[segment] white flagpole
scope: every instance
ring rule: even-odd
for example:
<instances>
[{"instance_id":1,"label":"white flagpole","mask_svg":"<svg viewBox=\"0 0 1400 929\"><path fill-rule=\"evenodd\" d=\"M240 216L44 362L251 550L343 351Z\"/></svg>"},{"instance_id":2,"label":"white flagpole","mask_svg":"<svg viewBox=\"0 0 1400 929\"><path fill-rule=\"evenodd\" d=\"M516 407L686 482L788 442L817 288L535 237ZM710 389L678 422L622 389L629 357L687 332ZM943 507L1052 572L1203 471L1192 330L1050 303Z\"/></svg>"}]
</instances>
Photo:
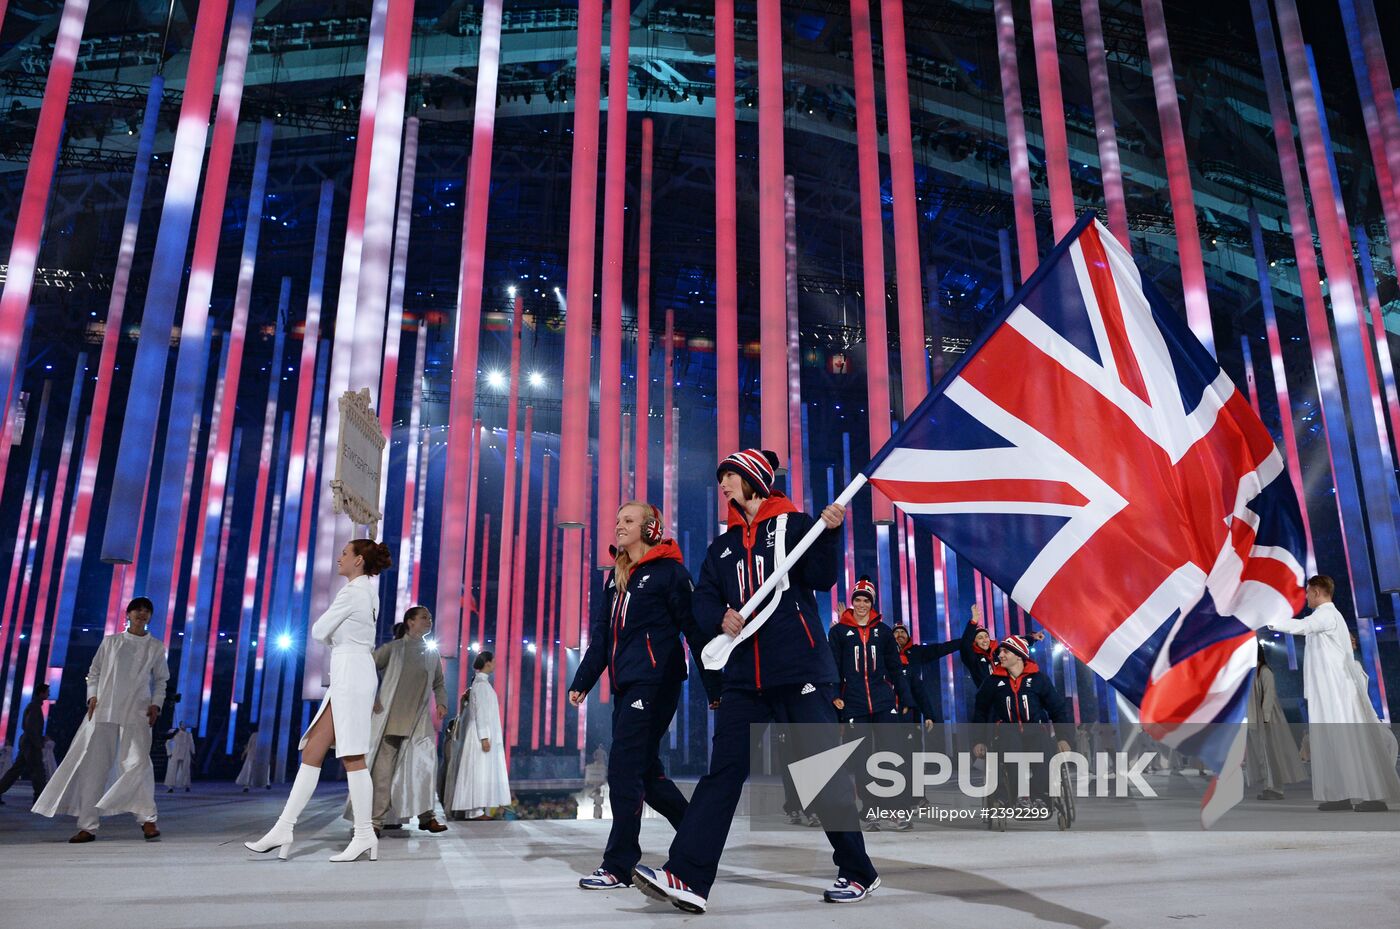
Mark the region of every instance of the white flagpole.
<instances>
[{"instance_id":1,"label":"white flagpole","mask_svg":"<svg viewBox=\"0 0 1400 929\"><path fill-rule=\"evenodd\" d=\"M752 621L748 621L762 603L783 580L794 565L799 561L821 533L828 528L819 517L793 550L787 553L785 558L777 564L773 572L739 611L747 622L737 637L721 633L709 642L702 651L702 665L709 670L721 670L736 647L757 632L766 621L767 616L760 616ZM851 481L834 502L844 507L867 482L866 476L861 472Z\"/></svg>"}]
</instances>

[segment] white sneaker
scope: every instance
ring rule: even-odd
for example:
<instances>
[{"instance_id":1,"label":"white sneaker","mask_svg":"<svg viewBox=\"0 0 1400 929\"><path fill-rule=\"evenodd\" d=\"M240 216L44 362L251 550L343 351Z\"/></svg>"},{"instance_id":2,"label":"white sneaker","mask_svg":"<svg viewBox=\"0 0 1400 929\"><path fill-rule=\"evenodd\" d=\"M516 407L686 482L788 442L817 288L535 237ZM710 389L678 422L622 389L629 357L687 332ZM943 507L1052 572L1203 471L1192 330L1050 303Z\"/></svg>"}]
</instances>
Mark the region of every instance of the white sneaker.
<instances>
[{"instance_id":1,"label":"white sneaker","mask_svg":"<svg viewBox=\"0 0 1400 929\"><path fill-rule=\"evenodd\" d=\"M633 871L633 882L635 887L648 897L663 902L669 902L679 909L693 913L704 913L706 908L706 898L693 891L685 883L665 869L655 870L639 864Z\"/></svg>"},{"instance_id":2,"label":"white sneaker","mask_svg":"<svg viewBox=\"0 0 1400 929\"><path fill-rule=\"evenodd\" d=\"M831 887L826 890L823 895L824 902L833 903L843 903L858 902L864 899L881 885L878 875L873 882L867 887L844 878L838 878Z\"/></svg>"},{"instance_id":3,"label":"white sneaker","mask_svg":"<svg viewBox=\"0 0 1400 929\"><path fill-rule=\"evenodd\" d=\"M600 867L589 875L580 879L577 884L582 890L604 890L632 886L624 883L612 873Z\"/></svg>"}]
</instances>

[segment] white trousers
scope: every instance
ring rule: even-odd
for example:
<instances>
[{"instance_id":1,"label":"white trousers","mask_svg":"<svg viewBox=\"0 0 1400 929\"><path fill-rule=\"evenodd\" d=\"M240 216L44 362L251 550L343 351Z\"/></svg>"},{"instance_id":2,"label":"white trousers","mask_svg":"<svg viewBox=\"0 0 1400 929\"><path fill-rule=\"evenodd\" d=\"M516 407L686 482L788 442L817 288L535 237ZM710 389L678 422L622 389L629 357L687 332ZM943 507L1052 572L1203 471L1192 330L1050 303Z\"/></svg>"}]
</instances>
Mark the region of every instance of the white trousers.
<instances>
[{"instance_id":1,"label":"white trousers","mask_svg":"<svg viewBox=\"0 0 1400 929\"><path fill-rule=\"evenodd\" d=\"M150 757L152 730L143 720L140 724L120 725L113 723L98 723L74 778L80 810L77 816L78 829L96 833L102 816L127 811L132 813L137 823L156 822L157 816L154 794L154 775ZM109 776L116 764L119 778L108 788Z\"/></svg>"}]
</instances>

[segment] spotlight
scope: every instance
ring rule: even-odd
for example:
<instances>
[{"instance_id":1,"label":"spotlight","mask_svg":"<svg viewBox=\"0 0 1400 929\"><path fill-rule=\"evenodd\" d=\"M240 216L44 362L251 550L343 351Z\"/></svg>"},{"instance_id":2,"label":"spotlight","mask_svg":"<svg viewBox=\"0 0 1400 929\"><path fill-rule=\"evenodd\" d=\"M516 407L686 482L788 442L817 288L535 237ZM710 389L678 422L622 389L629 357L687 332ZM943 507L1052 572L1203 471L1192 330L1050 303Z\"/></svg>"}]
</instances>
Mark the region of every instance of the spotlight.
<instances>
[{"instance_id":1,"label":"spotlight","mask_svg":"<svg viewBox=\"0 0 1400 929\"><path fill-rule=\"evenodd\" d=\"M514 285L510 285L507 289L508 295L513 298L516 296L516 289Z\"/></svg>"},{"instance_id":2,"label":"spotlight","mask_svg":"<svg viewBox=\"0 0 1400 929\"><path fill-rule=\"evenodd\" d=\"M540 388L545 385L545 378L540 372L531 372L529 375L529 383L531 387Z\"/></svg>"},{"instance_id":3,"label":"spotlight","mask_svg":"<svg viewBox=\"0 0 1400 929\"><path fill-rule=\"evenodd\" d=\"M429 639L425 639L425 648L430 651L437 651L439 646L435 640Z\"/></svg>"},{"instance_id":4,"label":"spotlight","mask_svg":"<svg viewBox=\"0 0 1400 929\"><path fill-rule=\"evenodd\" d=\"M535 654L537 649L535 643L531 643L527 645L527 652L530 654Z\"/></svg>"},{"instance_id":5,"label":"spotlight","mask_svg":"<svg viewBox=\"0 0 1400 929\"><path fill-rule=\"evenodd\" d=\"M472 642L470 646L470 650L475 652L479 652L481 650L481 646L479 642Z\"/></svg>"},{"instance_id":6,"label":"spotlight","mask_svg":"<svg viewBox=\"0 0 1400 929\"><path fill-rule=\"evenodd\" d=\"M277 647L281 650L285 651L290 649L292 644L292 637L288 634L284 633L279 635L276 641Z\"/></svg>"},{"instance_id":7,"label":"spotlight","mask_svg":"<svg viewBox=\"0 0 1400 929\"><path fill-rule=\"evenodd\" d=\"M505 386L506 382L506 376L501 371L494 370L487 373L487 382L489 386L495 389L499 389Z\"/></svg>"}]
</instances>

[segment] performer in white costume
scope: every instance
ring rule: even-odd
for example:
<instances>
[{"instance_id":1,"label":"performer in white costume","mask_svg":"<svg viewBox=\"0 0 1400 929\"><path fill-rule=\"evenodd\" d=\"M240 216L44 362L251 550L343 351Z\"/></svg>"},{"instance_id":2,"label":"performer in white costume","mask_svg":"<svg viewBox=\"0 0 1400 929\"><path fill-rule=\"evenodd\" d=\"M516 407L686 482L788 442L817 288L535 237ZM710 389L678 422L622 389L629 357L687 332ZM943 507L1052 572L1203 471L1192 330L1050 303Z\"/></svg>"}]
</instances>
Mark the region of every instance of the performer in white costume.
<instances>
[{"instance_id":1,"label":"performer in white costume","mask_svg":"<svg viewBox=\"0 0 1400 929\"><path fill-rule=\"evenodd\" d=\"M188 793L191 788L191 773L195 752L195 745L192 732L182 723L166 742L168 761L164 782L168 793L173 793L178 788L183 787Z\"/></svg>"},{"instance_id":2,"label":"performer in white costume","mask_svg":"<svg viewBox=\"0 0 1400 929\"><path fill-rule=\"evenodd\" d=\"M249 850L261 853L277 848L279 859L288 857L297 819L313 793L321 773L321 763L332 744L344 768L354 819L354 836L344 851L331 857L331 861L354 861L367 852L371 861L377 860L378 841L371 824L372 783L365 759L370 747L370 723L378 682L373 656L378 600L376 576L391 564L390 552L386 545L366 539L355 539L347 544L338 559L338 573L349 581L339 592L328 609L314 623L310 635L331 648L330 681L327 694L299 745L302 761L285 806L275 825L260 840L244 843Z\"/></svg>"},{"instance_id":3,"label":"performer in white costume","mask_svg":"<svg viewBox=\"0 0 1400 929\"><path fill-rule=\"evenodd\" d=\"M491 652L482 652L476 659L473 666L477 672L469 689L458 762L458 769L450 800L452 811L464 810L468 819L486 819L488 810L493 807L509 806L511 799L504 749L503 731L497 695L491 685L490 676L494 670L494 659Z\"/></svg>"},{"instance_id":4,"label":"performer in white costume","mask_svg":"<svg viewBox=\"0 0 1400 929\"><path fill-rule=\"evenodd\" d=\"M432 628L432 615L425 606L411 606L395 629L395 639L379 647L374 653L375 666L383 674L372 720L369 763L374 789L372 820L377 833L388 823L397 825L416 815L420 829L436 833L447 830L434 816L437 753L434 705L439 718L447 715L447 699L441 661L435 645L424 638Z\"/></svg>"},{"instance_id":5,"label":"performer in white costume","mask_svg":"<svg viewBox=\"0 0 1400 929\"><path fill-rule=\"evenodd\" d=\"M270 745L265 746L260 742L258 730L255 726L250 732L242 754L243 764L237 777L235 783L243 788L244 793L255 787L270 788Z\"/></svg>"},{"instance_id":6,"label":"performer in white costume","mask_svg":"<svg viewBox=\"0 0 1400 929\"><path fill-rule=\"evenodd\" d=\"M1345 620L1332 601L1334 582L1329 576L1317 575L1307 581L1307 604L1314 611L1304 619L1270 626L1277 630L1307 637L1304 659L1304 695L1307 704L1313 792L1321 810L1386 811L1386 801L1400 801L1400 776L1396 773L1397 740L1390 730L1379 721L1368 695L1368 678L1353 656L1350 632Z\"/></svg>"},{"instance_id":7,"label":"performer in white costume","mask_svg":"<svg viewBox=\"0 0 1400 929\"><path fill-rule=\"evenodd\" d=\"M1246 767L1251 783L1261 787L1257 800L1279 800L1284 799L1283 786L1304 780L1306 776L1297 747L1278 699L1273 674L1267 663L1266 650L1261 644L1247 722Z\"/></svg>"},{"instance_id":8,"label":"performer in white costume","mask_svg":"<svg viewBox=\"0 0 1400 929\"><path fill-rule=\"evenodd\" d=\"M79 830L69 841L76 844L94 841L101 816L132 812L147 840L159 837L150 752L153 728L162 707L169 674L164 645L146 630L154 609L150 600L142 597L132 600L126 609L127 630L104 638L93 659L87 678L88 711L66 756L32 809L48 818L56 814L77 816Z\"/></svg>"}]
</instances>

